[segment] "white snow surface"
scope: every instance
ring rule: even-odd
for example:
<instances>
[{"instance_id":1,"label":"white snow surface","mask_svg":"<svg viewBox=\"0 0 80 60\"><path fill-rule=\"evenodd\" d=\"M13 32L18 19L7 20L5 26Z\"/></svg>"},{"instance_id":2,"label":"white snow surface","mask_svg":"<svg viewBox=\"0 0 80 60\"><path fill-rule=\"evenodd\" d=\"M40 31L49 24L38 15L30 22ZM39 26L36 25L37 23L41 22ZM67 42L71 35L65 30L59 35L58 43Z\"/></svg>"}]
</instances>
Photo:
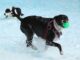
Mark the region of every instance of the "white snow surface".
<instances>
[{"instance_id":1,"label":"white snow surface","mask_svg":"<svg viewBox=\"0 0 80 60\"><path fill-rule=\"evenodd\" d=\"M0 60L80 60L80 5L79 0L0 0ZM70 27L66 29L63 30L63 34L59 40L57 42L61 44L63 49L63 55L60 55L58 50L56 47L52 47L50 45L46 51L45 49L45 41L39 37L38 37L35 35L33 39L33 43L38 49L39 50L34 50L28 47L26 47L26 38L24 34L20 31L20 21L16 18L10 17L6 19L4 15L3 15L6 8L10 7L11 8L12 6L16 6L21 8L23 13L24 13L24 17L27 16L34 15L46 17L54 17L55 15L64 14L68 16L69 17Z\"/></svg>"}]
</instances>

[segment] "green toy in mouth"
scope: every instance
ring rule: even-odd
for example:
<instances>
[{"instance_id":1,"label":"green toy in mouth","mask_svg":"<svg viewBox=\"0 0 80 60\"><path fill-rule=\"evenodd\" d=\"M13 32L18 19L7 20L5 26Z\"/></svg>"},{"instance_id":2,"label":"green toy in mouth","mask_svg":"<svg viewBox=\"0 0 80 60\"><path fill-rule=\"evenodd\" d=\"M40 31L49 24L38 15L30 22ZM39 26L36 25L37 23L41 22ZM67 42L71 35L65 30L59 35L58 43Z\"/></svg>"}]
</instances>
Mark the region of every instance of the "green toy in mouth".
<instances>
[{"instance_id":1,"label":"green toy in mouth","mask_svg":"<svg viewBox=\"0 0 80 60\"><path fill-rule=\"evenodd\" d=\"M64 28L68 28L69 26L69 22L64 22L63 25Z\"/></svg>"}]
</instances>

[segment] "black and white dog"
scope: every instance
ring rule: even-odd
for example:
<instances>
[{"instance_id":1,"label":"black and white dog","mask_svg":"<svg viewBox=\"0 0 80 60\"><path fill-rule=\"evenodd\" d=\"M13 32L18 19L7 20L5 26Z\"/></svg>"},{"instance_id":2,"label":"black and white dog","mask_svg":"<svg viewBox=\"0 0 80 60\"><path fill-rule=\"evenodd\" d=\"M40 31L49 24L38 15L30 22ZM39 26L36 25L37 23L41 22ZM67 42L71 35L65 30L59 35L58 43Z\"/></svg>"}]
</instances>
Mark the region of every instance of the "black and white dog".
<instances>
[{"instance_id":1,"label":"black and white dog","mask_svg":"<svg viewBox=\"0 0 80 60\"><path fill-rule=\"evenodd\" d=\"M18 11L15 12L15 10L13 10L13 15L18 18L21 22L20 28L23 33L24 33L27 38L26 43L27 43L27 47L34 47L32 43L33 35L35 34L39 37L43 38L46 42L46 45L53 46L57 47L59 50L61 55L62 53L62 48L60 44L55 42L54 43L54 39L57 37L58 38L61 38L59 37L63 34L62 33L61 29L64 28L65 28L63 24L63 23L68 22L68 17L67 16L62 14L60 15L58 15L52 18L47 18L39 16L28 16L23 18L22 19L18 13Z\"/></svg>"},{"instance_id":2,"label":"black and white dog","mask_svg":"<svg viewBox=\"0 0 80 60\"><path fill-rule=\"evenodd\" d=\"M18 7L12 7L11 9L9 8L6 9L4 15L7 17L5 18L10 17L12 17L10 16L15 17L13 13L16 12L19 16L23 16L23 13L22 13L20 8Z\"/></svg>"}]
</instances>

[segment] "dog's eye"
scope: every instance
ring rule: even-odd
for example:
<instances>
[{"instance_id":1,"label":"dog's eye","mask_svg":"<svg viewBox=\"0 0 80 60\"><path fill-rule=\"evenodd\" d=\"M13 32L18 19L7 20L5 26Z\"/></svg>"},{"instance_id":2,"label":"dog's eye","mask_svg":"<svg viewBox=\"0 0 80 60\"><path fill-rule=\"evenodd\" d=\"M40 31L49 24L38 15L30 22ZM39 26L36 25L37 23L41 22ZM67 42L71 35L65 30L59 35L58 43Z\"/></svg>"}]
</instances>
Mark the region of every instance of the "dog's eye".
<instances>
[{"instance_id":1,"label":"dog's eye","mask_svg":"<svg viewBox=\"0 0 80 60\"><path fill-rule=\"evenodd\" d=\"M62 20L62 23L68 22L68 20Z\"/></svg>"},{"instance_id":2,"label":"dog's eye","mask_svg":"<svg viewBox=\"0 0 80 60\"><path fill-rule=\"evenodd\" d=\"M62 20L62 24L63 23L66 21Z\"/></svg>"}]
</instances>

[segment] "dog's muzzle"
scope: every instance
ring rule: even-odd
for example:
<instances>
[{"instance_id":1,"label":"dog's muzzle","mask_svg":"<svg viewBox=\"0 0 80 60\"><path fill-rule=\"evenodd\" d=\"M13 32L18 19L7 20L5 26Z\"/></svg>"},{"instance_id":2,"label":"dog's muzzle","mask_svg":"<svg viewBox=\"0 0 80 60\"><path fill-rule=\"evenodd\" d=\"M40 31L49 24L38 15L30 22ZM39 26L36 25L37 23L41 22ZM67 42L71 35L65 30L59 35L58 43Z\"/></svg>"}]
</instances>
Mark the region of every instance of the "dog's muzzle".
<instances>
[{"instance_id":1,"label":"dog's muzzle","mask_svg":"<svg viewBox=\"0 0 80 60\"><path fill-rule=\"evenodd\" d=\"M69 26L69 22L64 22L63 25L64 28L68 28Z\"/></svg>"}]
</instances>

